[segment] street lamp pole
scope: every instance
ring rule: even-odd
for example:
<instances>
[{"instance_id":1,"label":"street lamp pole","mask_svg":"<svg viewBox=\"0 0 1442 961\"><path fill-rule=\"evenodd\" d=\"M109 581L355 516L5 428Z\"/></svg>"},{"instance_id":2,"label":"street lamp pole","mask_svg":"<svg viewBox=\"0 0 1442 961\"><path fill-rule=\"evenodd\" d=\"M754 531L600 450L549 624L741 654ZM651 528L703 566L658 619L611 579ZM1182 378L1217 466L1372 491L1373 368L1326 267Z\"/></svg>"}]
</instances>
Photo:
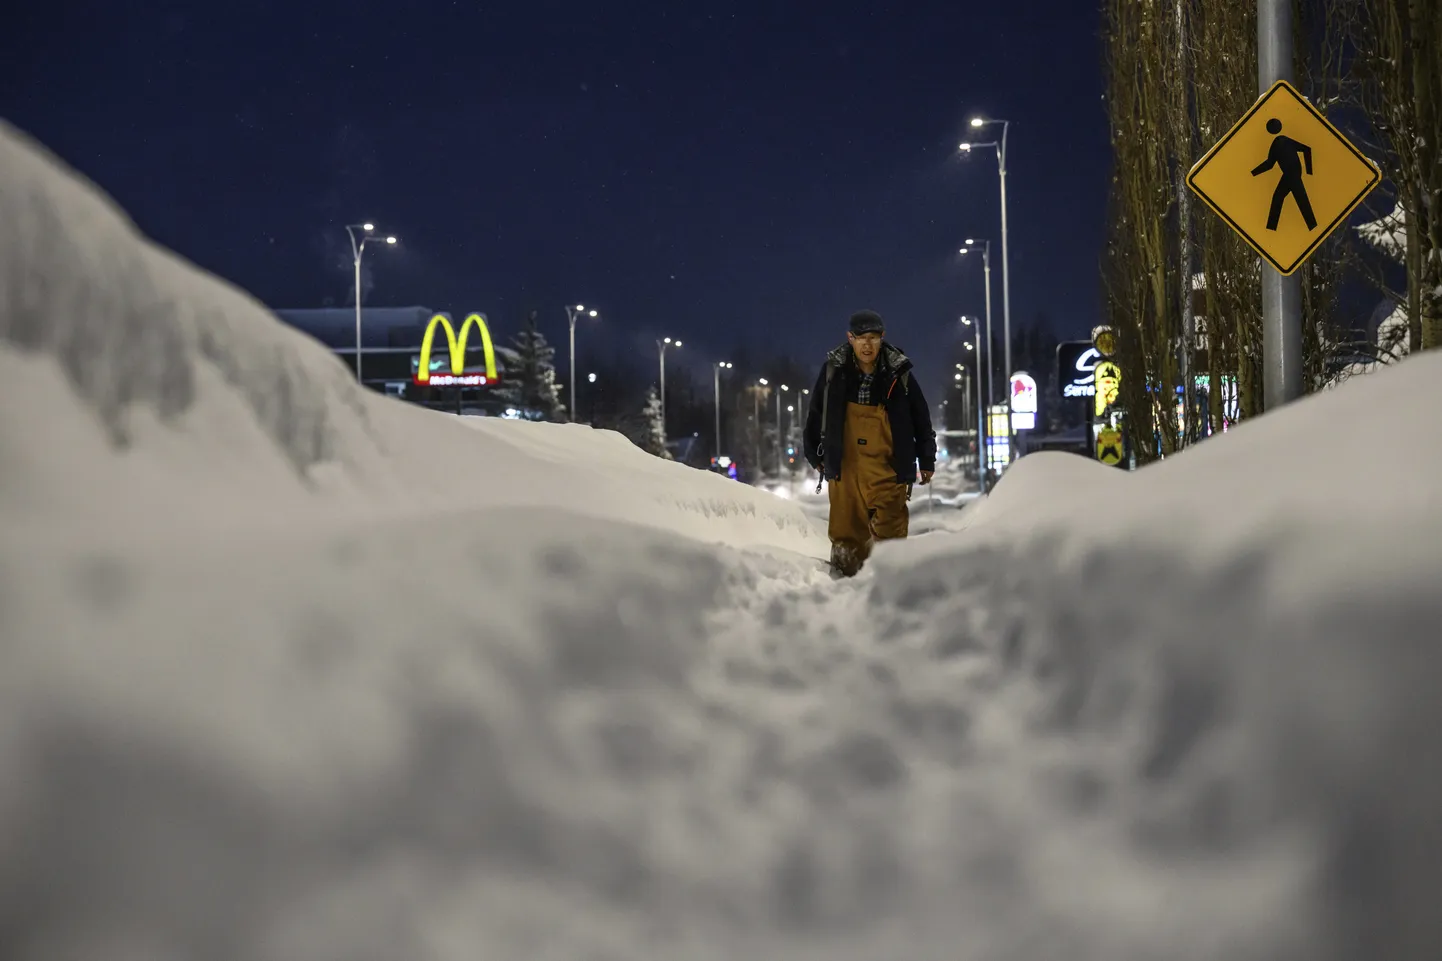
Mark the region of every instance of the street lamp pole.
<instances>
[{"instance_id":1,"label":"street lamp pole","mask_svg":"<svg viewBox=\"0 0 1442 961\"><path fill-rule=\"evenodd\" d=\"M983 249L985 312L987 351L986 387L987 403L993 403L995 399L993 373L994 360L991 354L992 336L992 301L990 281L990 239L979 241ZM961 249L963 254L970 252L968 247L979 242L970 238L966 241L968 248ZM980 376L980 358L978 354L978 376Z\"/></svg>"},{"instance_id":2,"label":"street lamp pole","mask_svg":"<svg viewBox=\"0 0 1442 961\"><path fill-rule=\"evenodd\" d=\"M1009 252L1006 186L1009 121L991 118L973 117L969 124L974 128L999 124L1002 128L1001 139L986 143L964 143L960 145L963 152L969 152L973 147L990 146L995 148L997 158L1000 190L1003 291L1004 374L1009 377L1012 372L1012 349L1010 320L1009 275ZM1014 432L1008 429L1008 464L1011 459L1011 449ZM990 368L991 357L989 352L988 359Z\"/></svg>"},{"instance_id":3,"label":"street lamp pole","mask_svg":"<svg viewBox=\"0 0 1442 961\"><path fill-rule=\"evenodd\" d=\"M373 223L368 222L361 224L346 225L346 229L350 240L353 252L355 296L355 340L356 354L355 365L357 382L362 384L362 306L361 302L362 290L362 258L366 243L373 239L378 240L383 239L385 244L392 245L397 244L397 237L389 235L381 238L372 234L375 228ZM356 234L357 229L364 234L358 242Z\"/></svg>"},{"instance_id":4,"label":"street lamp pole","mask_svg":"<svg viewBox=\"0 0 1442 961\"><path fill-rule=\"evenodd\" d=\"M569 365L570 387L570 420L574 423L577 419L576 374L575 353L575 335L577 316L587 313L584 305L567 306L566 306L569 323ZM598 316L598 312L593 309L588 312L590 317L594 318Z\"/></svg>"},{"instance_id":5,"label":"street lamp pole","mask_svg":"<svg viewBox=\"0 0 1442 961\"><path fill-rule=\"evenodd\" d=\"M975 345L974 350L977 362L976 391L977 413L977 447L978 489L979 493L986 493L986 439L985 434L986 412L982 403L982 389L980 372L981 356L980 324L974 324L971 318L961 317L963 325L974 328ZM973 349L973 344L966 344L969 350Z\"/></svg>"},{"instance_id":6,"label":"street lamp pole","mask_svg":"<svg viewBox=\"0 0 1442 961\"><path fill-rule=\"evenodd\" d=\"M784 475L784 463L782 433L781 403L782 399L781 392L789 392L789 385L781 384L776 395L777 405L777 436L776 440L777 448L778 478Z\"/></svg>"},{"instance_id":7,"label":"street lamp pole","mask_svg":"<svg viewBox=\"0 0 1442 961\"><path fill-rule=\"evenodd\" d=\"M1003 301L1003 321L1005 342L1004 355L1004 371L1008 378L1014 371L1012 364L1012 340L1010 323L1009 276L1008 207L1006 194L1007 172L1007 138L1009 127L1009 122L1002 121L1003 132L1001 142L997 149L999 167L1001 223Z\"/></svg>"},{"instance_id":8,"label":"street lamp pole","mask_svg":"<svg viewBox=\"0 0 1442 961\"><path fill-rule=\"evenodd\" d=\"M713 376L715 419L714 455L718 460L721 455L721 407L719 377L719 373L722 368L730 369L734 366L729 362L714 362L713 367Z\"/></svg>"},{"instance_id":9,"label":"street lamp pole","mask_svg":"<svg viewBox=\"0 0 1442 961\"><path fill-rule=\"evenodd\" d=\"M990 146L995 148L998 165L1000 192L1003 290L1004 366L1008 377L1012 371L1009 296L1009 251L1006 188L1009 121L978 117L969 121L972 128L1001 124L1002 135L999 141L983 143L962 143L961 148L965 153L976 147Z\"/></svg>"},{"instance_id":10,"label":"street lamp pole","mask_svg":"<svg viewBox=\"0 0 1442 961\"><path fill-rule=\"evenodd\" d=\"M667 347L674 347L679 348L683 343L668 336L657 340L660 366L660 372L659 395L661 411L661 422L663 438L666 436L666 417L665 413L666 407L665 382L665 355Z\"/></svg>"},{"instance_id":11,"label":"street lamp pole","mask_svg":"<svg viewBox=\"0 0 1442 961\"><path fill-rule=\"evenodd\" d=\"M758 379L758 386L753 386L754 412L753 420L754 428L755 460L754 458L755 469L759 476L761 460L761 439L759 417L760 399L761 393L760 388L768 386L768 381L764 377Z\"/></svg>"},{"instance_id":12,"label":"street lamp pole","mask_svg":"<svg viewBox=\"0 0 1442 961\"><path fill-rule=\"evenodd\" d=\"M804 435L804 424L809 412L809 389L801 388L800 396L796 405L797 411L800 415L800 419L802 430L798 432L798 418L793 416L789 432L791 437L797 437L804 445L804 436L798 437L798 433Z\"/></svg>"}]
</instances>

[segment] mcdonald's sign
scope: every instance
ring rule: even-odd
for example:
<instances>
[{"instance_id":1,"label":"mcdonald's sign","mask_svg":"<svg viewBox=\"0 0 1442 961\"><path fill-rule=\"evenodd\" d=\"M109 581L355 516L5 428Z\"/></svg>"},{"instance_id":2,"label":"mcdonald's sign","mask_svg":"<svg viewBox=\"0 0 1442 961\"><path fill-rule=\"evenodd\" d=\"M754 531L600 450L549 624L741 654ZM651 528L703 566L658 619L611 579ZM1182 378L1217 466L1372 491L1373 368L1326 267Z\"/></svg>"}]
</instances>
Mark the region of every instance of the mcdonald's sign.
<instances>
[{"instance_id":1,"label":"mcdonald's sign","mask_svg":"<svg viewBox=\"0 0 1442 961\"><path fill-rule=\"evenodd\" d=\"M431 318L424 333L414 380L416 384L430 386L484 386L498 381L493 344L484 318L478 313L472 313L465 318L458 337L448 318L439 312ZM485 368L484 373L466 373L465 359L468 337L473 324L479 332L483 347ZM441 326L446 338L450 365L448 373L431 373L431 359L434 336L437 326Z\"/></svg>"}]
</instances>

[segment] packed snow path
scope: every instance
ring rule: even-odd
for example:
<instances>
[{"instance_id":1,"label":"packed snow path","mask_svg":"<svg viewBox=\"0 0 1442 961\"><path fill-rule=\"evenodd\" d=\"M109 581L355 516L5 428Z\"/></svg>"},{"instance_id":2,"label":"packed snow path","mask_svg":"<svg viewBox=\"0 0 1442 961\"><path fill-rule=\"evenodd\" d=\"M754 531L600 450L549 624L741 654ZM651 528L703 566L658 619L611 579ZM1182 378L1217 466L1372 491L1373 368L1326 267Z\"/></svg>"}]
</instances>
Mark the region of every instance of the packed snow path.
<instances>
[{"instance_id":1,"label":"packed snow path","mask_svg":"<svg viewBox=\"0 0 1442 961\"><path fill-rule=\"evenodd\" d=\"M1442 698L1438 698L1442 512L1437 490L1442 363L1427 355L1261 420L1133 477L1058 455L1027 458L952 531L883 547L860 577L835 583L818 565L825 538L795 503L645 456L618 437L571 426L475 423L360 394L336 360L237 292L148 244L94 190L7 129L0 137L0 579L0 957L34 961L79 957L256 959L988 959L1314 961L1442 957L1435 893L1442 888ZM1364 433L1380 455L1341 465L1336 439Z\"/></svg>"}]
</instances>

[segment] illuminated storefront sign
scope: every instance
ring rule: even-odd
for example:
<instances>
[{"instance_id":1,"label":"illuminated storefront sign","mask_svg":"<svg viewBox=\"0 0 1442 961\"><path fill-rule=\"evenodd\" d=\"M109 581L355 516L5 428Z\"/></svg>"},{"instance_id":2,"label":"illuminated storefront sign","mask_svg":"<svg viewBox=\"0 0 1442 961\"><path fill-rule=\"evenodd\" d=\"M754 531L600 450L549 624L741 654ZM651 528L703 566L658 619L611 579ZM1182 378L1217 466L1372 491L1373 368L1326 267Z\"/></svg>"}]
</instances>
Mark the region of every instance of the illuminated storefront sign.
<instances>
[{"instance_id":1,"label":"illuminated storefront sign","mask_svg":"<svg viewBox=\"0 0 1442 961\"><path fill-rule=\"evenodd\" d=\"M1121 368L1110 360L1097 363L1094 369L1094 412L1096 417L1101 417L1107 409L1118 402L1121 382Z\"/></svg>"},{"instance_id":2,"label":"illuminated storefront sign","mask_svg":"<svg viewBox=\"0 0 1442 961\"><path fill-rule=\"evenodd\" d=\"M1091 397L1096 393L1095 368L1101 357L1100 352L1088 340L1059 343L1057 351L1058 363L1058 379L1061 396L1069 398Z\"/></svg>"},{"instance_id":3,"label":"illuminated storefront sign","mask_svg":"<svg viewBox=\"0 0 1442 961\"><path fill-rule=\"evenodd\" d=\"M989 468L998 471L1003 469L1011 462L1010 410L1008 405L994 405L989 409L988 416L987 457Z\"/></svg>"},{"instance_id":4,"label":"illuminated storefront sign","mask_svg":"<svg viewBox=\"0 0 1442 961\"><path fill-rule=\"evenodd\" d=\"M432 317L424 333L414 379L415 384L427 386L484 386L498 381L493 344L484 318L478 313L472 313L465 318L458 337L448 318L443 314L437 314ZM480 334L484 356L484 373L467 371L465 361L468 337L473 323ZM433 372L431 359L434 336L438 324L446 336L449 370Z\"/></svg>"},{"instance_id":5,"label":"illuminated storefront sign","mask_svg":"<svg viewBox=\"0 0 1442 961\"><path fill-rule=\"evenodd\" d=\"M1009 380L1009 394L1011 409L1011 426L1013 430L1034 430L1038 411L1038 388L1035 379L1025 372L1017 372L1012 374Z\"/></svg>"}]
</instances>

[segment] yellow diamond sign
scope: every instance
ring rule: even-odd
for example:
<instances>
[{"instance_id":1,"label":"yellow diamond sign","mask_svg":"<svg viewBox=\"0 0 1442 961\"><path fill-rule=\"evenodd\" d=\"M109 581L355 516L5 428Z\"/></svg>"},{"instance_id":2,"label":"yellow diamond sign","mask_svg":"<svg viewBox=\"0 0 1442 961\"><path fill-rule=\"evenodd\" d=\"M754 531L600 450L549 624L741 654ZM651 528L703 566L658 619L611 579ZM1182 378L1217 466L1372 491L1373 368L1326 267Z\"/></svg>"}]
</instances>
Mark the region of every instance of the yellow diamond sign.
<instances>
[{"instance_id":1,"label":"yellow diamond sign","mask_svg":"<svg viewBox=\"0 0 1442 961\"><path fill-rule=\"evenodd\" d=\"M1095 445L1097 458L1101 463L1114 466L1119 464L1124 456L1125 443L1121 433L1114 427L1106 426L1101 429L1097 436Z\"/></svg>"},{"instance_id":2,"label":"yellow diamond sign","mask_svg":"<svg viewBox=\"0 0 1442 961\"><path fill-rule=\"evenodd\" d=\"M1288 82L1279 80L1255 103L1234 127L1193 166L1186 179L1192 190L1283 275L1292 275L1381 181L1380 169L1356 148Z\"/></svg>"}]
</instances>

